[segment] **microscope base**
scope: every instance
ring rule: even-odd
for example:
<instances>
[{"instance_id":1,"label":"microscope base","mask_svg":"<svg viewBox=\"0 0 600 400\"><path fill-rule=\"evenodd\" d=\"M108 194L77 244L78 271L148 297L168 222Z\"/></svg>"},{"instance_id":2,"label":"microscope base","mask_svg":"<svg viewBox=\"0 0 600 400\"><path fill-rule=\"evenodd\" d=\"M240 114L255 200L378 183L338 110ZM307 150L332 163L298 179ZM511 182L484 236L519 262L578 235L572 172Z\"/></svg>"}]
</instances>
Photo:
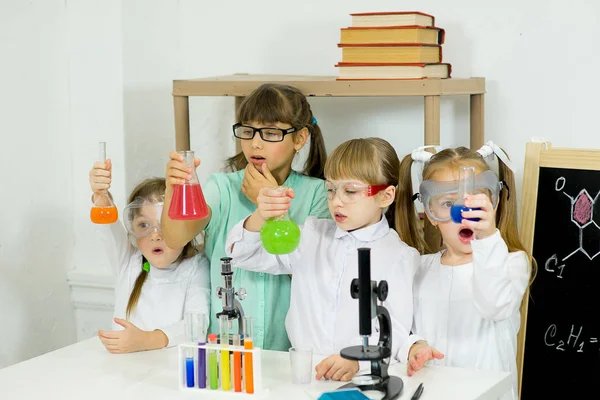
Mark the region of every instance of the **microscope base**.
<instances>
[{"instance_id":1,"label":"microscope base","mask_svg":"<svg viewBox=\"0 0 600 400\"><path fill-rule=\"evenodd\" d=\"M349 383L337 389L344 389L357 388L362 391L367 391L371 390L378 391L384 393L382 400L392 400L398 398L402 394L403 390L403 380L399 377L394 376L390 376L385 380L377 384L369 385L357 385L353 383Z\"/></svg>"}]
</instances>

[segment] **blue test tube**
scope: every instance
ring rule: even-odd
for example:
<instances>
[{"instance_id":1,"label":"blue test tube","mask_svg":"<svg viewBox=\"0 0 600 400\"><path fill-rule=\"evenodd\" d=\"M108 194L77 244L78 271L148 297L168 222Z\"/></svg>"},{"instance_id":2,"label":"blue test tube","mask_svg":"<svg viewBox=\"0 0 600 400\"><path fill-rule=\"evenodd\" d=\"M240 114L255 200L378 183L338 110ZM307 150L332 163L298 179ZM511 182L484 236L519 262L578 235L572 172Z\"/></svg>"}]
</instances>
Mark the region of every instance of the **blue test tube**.
<instances>
[{"instance_id":1,"label":"blue test tube","mask_svg":"<svg viewBox=\"0 0 600 400\"><path fill-rule=\"evenodd\" d=\"M186 343L196 345L204 345L206 342L206 332L208 324L208 319L205 314L192 312L188 312L184 314L185 335ZM190 388L195 387L194 360L195 353L194 348L190 347L185 348L185 354L186 386ZM197 369L197 374L198 388L206 388L206 356L205 349L198 349L198 355L196 363Z\"/></svg>"},{"instance_id":2,"label":"blue test tube","mask_svg":"<svg viewBox=\"0 0 600 400\"><path fill-rule=\"evenodd\" d=\"M187 388L191 388L195 387L194 374L194 349L190 347L184 347L185 357L185 362L186 384ZM194 319L194 314L190 313L186 313L184 316L185 338L187 344L195 344Z\"/></svg>"}]
</instances>

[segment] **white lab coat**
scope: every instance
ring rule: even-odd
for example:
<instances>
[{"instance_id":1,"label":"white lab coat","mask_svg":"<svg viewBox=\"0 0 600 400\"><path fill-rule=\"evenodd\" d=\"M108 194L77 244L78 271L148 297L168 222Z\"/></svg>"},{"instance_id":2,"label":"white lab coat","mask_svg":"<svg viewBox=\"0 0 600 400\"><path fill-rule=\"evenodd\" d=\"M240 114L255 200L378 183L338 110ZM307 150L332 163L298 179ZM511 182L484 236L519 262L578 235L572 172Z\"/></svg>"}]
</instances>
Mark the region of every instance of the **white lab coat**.
<instances>
[{"instance_id":1,"label":"white lab coat","mask_svg":"<svg viewBox=\"0 0 600 400\"><path fill-rule=\"evenodd\" d=\"M129 321L141 329L148 331L159 329L165 333L169 341L168 346L174 346L185 340L183 316L185 312L192 311L207 315L205 321L207 325L210 306L209 262L202 253L164 268L151 267L145 282L137 305L131 314ZM120 220L113 224L99 225L98 229L102 237L115 278L115 299L114 316L126 320L126 307L136 279L142 268L142 252L130 243L126 230ZM113 330L125 329L113 321Z\"/></svg>"},{"instance_id":2,"label":"white lab coat","mask_svg":"<svg viewBox=\"0 0 600 400\"><path fill-rule=\"evenodd\" d=\"M375 224L365 228L350 232L339 229L333 220L308 217L301 229L301 241L297 249L288 255L276 256L268 253L262 246L259 232L249 232L243 228L244 219L231 230L227 238L226 251L233 258L232 265L254 271L276 274L292 274L290 307L284 324L293 347L312 348L314 353L324 355L339 353L342 348L362 344L359 332L359 305L357 299L352 299L350 292L351 281L358 276L358 247L371 247L371 279L376 281L387 280L389 287L389 295L383 305L388 309L392 322L392 358L396 356L401 345L407 339L413 315L412 296L412 286L413 276L419 262L418 252L401 241L396 232L390 228L385 217ZM378 321L374 319L370 344L376 344L378 337Z\"/></svg>"},{"instance_id":3,"label":"white lab coat","mask_svg":"<svg viewBox=\"0 0 600 400\"><path fill-rule=\"evenodd\" d=\"M520 325L520 306L530 278L529 260L523 251L509 253L501 234L497 232L486 239L472 241L473 259L471 263L453 267L440 264L442 252L421 257L421 268L416 273L414 283L414 318L411 336L400 351L401 360L405 362L411 345L422 338L445 355L445 359L432 361L436 364L458 367L512 372L513 391L502 398L516 400L518 391L516 368L517 336Z\"/></svg>"}]
</instances>

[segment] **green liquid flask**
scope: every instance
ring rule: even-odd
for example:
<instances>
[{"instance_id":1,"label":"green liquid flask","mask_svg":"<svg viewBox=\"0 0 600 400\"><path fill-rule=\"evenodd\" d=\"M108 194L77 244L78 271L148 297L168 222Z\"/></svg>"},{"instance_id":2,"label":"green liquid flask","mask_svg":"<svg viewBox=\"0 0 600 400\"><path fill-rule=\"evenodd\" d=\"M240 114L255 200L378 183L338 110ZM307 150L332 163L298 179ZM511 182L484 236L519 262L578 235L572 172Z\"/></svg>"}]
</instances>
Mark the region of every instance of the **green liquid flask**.
<instances>
[{"instance_id":1,"label":"green liquid flask","mask_svg":"<svg viewBox=\"0 0 600 400\"><path fill-rule=\"evenodd\" d=\"M287 213L285 215L267 220L260 231L260 235L263 246L267 252L278 255L281 254L288 254L294 251L300 243L300 230L298 226L289 216Z\"/></svg>"}]
</instances>

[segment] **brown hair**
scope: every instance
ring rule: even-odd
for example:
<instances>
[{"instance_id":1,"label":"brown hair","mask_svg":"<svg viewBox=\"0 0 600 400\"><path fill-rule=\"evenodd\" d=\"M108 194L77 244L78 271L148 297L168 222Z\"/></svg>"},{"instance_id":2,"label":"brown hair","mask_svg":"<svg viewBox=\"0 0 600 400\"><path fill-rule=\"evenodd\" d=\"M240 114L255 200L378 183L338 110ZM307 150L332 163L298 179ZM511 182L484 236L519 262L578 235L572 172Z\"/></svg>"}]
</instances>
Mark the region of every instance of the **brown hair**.
<instances>
[{"instance_id":1,"label":"brown hair","mask_svg":"<svg viewBox=\"0 0 600 400\"><path fill-rule=\"evenodd\" d=\"M397 186L400 161L395 150L391 144L384 139L373 137L348 140L337 147L328 158L325 165L325 175L329 179L352 178L371 184L385 184L391 186ZM390 226L395 229L395 219L396 205L392 203L385 214Z\"/></svg>"},{"instance_id":2,"label":"brown hair","mask_svg":"<svg viewBox=\"0 0 600 400\"><path fill-rule=\"evenodd\" d=\"M300 90L292 86L268 83L260 86L244 99L238 108L236 118L238 122L246 123L252 121L263 123L273 123L277 122L289 124L298 129L307 128L310 133L310 150L302 173L311 177L322 178L326 156L326 150L321 130L313 116L310 105ZM226 161L226 169L230 171L236 171L244 169L248 163L242 151L241 152ZM291 137L295 140L297 134L293 133Z\"/></svg>"},{"instance_id":3,"label":"brown hair","mask_svg":"<svg viewBox=\"0 0 600 400\"><path fill-rule=\"evenodd\" d=\"M521 251L527 252L520 240L517 225L517 198L515 188L515 181L513 172L498 158L499 181L503 181L504 187L500 192L496 215L496 225L510 252ZM424 255L438 250L431 249L419 232L413 198L411 177L412 155L408 154L402 161L400 169L401 180L398 205L401 212L397 212L398 232L402 240L411 246L416 248ZM460 166L471 166L480 172L490 169L486 162L479 153L465 147L448 148L435 154L425 164L423 170L423 180L431 179L438 171L449 169L456 169ZM535 272L535 260L532 266Z\"/></svg>"},{"instance_id":4,"label":"brown hair","mask_svg":"<svg viewBox=\"0 0 600 400\"><path fill-rule=\"evenodd\" d=\"M157 202L162 201L166 188L165 178L148 178L137 185L130 194L128 200L128 204L139 198L151 200ZM135 308L140 298L142 287L148 275L142 268L135 282L126 307L126 319L129 320L130 315ZM199 252L200 248L192 241L185 245L181 253L175 262L179 262L184 259L191 258ZM146 258L142 254L142 267L147 262Z\"/></svg>"}]
</instances>

